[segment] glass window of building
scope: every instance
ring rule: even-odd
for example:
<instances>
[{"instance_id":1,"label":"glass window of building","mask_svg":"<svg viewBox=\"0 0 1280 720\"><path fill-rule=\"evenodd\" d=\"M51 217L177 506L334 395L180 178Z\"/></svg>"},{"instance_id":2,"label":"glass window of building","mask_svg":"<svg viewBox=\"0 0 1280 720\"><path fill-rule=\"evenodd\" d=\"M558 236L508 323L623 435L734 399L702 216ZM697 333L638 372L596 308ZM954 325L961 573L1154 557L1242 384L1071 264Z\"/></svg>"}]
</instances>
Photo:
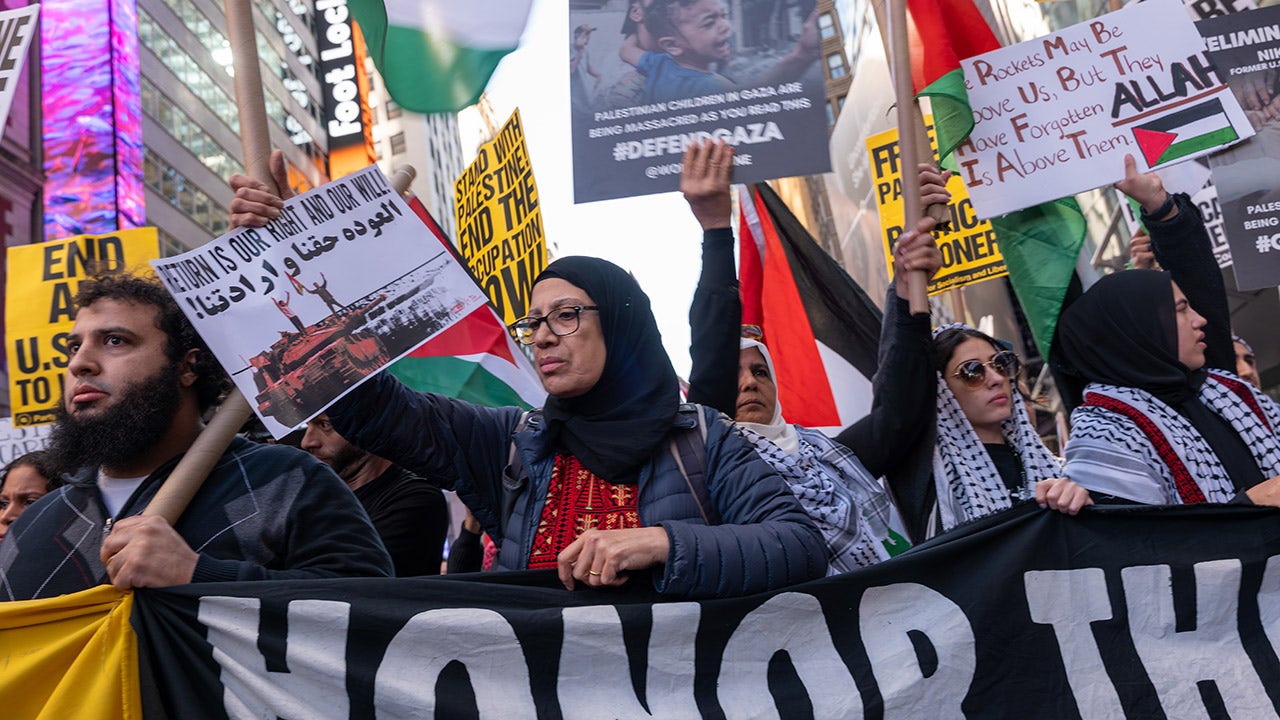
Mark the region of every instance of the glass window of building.
<instances>
[{"instance_id":1,"label":"glass window of building","mask_svg":"<svg viewBox=\"0 0 1280 720\"><path fill-rule=\"evenodd\" d=\"M834 19L831 13L821 13L818 18L818 26L820 33L822 39L832 38L835 34L835 26Z\"/></svg>"},{"instance_id":2,"label":"glass window of building","mask_svg":"<svg viewBox=\"0 0 1280 720\"><path fill-rule=\"evenodd\" d=\"M390 148L393 155L403 154L406 150L405 133L401 132L391 136L390 141Z\"/></svg>"},{"instance_id":3,"label":"glass window of building","mask_svg":"<svg viewBox=\"0 0 1280 720\"><path fill-rule=\"evenodd\" d=\"M831 102L829 102L824 104L825 108L828 127L834 126L836 119L836 112Z\"/></svg>"},{"instance_id":4,"label":"glass window of building","mask_svg":"<svg viewBox=\"0 0 1280 720\"><path fill-rule=\"evenodd\" d=\"M833 80L845 76L847 72L844 59L841 53L834 53L827 55L826 60L829 78Z\"/></svg>"},{"instance_id":5,"label":"glass window of building","mask_svg":"<svg viewBox=\"0 0 1280 720\"><path fill-rule=\"evenodd\" d=\"M388 120L401 117L402 113L402 109L393 100L389 99L385 102L386 108L386 116Z\"/></svg>"}]
</instances>

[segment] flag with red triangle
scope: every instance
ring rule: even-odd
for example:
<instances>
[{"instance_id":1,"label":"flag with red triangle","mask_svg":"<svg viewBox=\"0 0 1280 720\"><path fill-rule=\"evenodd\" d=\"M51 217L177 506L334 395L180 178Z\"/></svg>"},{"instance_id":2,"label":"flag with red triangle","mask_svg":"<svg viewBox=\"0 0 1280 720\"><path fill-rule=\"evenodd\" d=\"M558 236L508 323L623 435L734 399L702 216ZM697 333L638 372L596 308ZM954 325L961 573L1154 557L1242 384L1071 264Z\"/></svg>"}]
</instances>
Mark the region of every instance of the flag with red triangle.
<instances>
[{"instance_id":1,"label":"flag with red triangle","mask_svg":"<svg viewBox=\"0 0 1280 720\"><path fill-rule=\"evenodd\" d=\"M534 369L518 347L492 307L485 304L390 366L390 372L411 388L424 392L433 392L488 406L540 407L547 396ZM414 198L409 205L423 221L433 238L456 255L453 247L445 238L439 226L418 199Z\"/></svg>"},{"instance_id":2,"label":"flag with red triangle","mask_svg":"<svg viewBox=\"0 0 1280 720\"><path fill-rule=\"evenodd\" d=\"M868 296L817 243L771 188L761 183L740 189L739 275L743 326L756 326L776 365L778 397L787 422L835 433L864 416L870 411L872 392L871 379L876 369L881 315Z\"/></svg>"}]
</instances>

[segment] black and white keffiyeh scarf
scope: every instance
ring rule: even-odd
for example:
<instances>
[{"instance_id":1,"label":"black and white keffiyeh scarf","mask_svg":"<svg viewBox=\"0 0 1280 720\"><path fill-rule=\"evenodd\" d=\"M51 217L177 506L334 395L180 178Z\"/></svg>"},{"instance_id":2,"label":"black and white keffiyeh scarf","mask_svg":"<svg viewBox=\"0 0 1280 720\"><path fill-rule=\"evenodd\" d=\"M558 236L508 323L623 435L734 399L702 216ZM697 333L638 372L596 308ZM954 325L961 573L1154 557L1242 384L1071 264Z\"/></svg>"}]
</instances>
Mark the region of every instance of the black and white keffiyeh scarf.
<instances>
[{"instance_id":1,"label":"black and white keffiyeh scarf","mask_svg":"<svg viewBox=\"0 0 1280 720\"><path fill-rule=\"evenodd\" d=\"M1005 440L1018 456L1023 470L1023 489L1013 497L940 371L937 386L937 438L934 449L933 476L937 491L938 507L943 531L961 524L1011 507L1013 502L1034 497L1034 488L1037 481L1062 476L1062 462L1046 448L1030 421L1023 398L1016 390L1012 393L1011 414L1001 427ZM945 330L967 328L959 323L942 326L934 330L934 337Z\"/></svg>"},{"instance_id":2,"label":"black and white keffiyeh scarf","mask_svg":"<svg viewBox=\"0 0 1280 720\"><path fill-rule=\"evenodd\" d=\"M890 501L880 482L865 469L854 453L817 431L799 426L794 426L800 442L797 452L787 453L761 434L738 423L738 432L754 446L758 453L781 477L823 534L831 552L828 576L875 564L890 557L885 543L889 539Z\"/></svg>"},{"instance_id":3,"label":"black and white keffiyeh scarf","mask_svg":"<svg viewBox=\"0 0 1280 720\"><path fill-rule=\"evenodd\" d=\"M1142 502L1161 502L1169 504L1229 502L1237 493L1230 477L1210 445L1188 419L1150 393L1140 389L1094 383L1085 387L1084 404L1072 413L1072 440L1068 447L1071 467L1081 469L1082 480L1087 473L1087 487L1112 492ZM1208 370L1208 377L1198 390L1198 400L1228 423L1247 445L1264 477L1280 476L1280 406L1232 374L1219 370ZM1125 495L1125 488L1147 485L1152 474L1163 489L1162 497Z\"/></svg>"}]
</instances>

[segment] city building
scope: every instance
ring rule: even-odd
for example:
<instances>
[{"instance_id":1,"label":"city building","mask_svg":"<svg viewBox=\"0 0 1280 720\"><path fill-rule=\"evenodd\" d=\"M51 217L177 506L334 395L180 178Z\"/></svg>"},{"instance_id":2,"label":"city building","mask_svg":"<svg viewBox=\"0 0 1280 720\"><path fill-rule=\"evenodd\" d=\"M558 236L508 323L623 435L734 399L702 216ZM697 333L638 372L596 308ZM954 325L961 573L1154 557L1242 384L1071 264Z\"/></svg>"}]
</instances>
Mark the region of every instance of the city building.
<instances>
[{"instance_id":1,"label":"city building","mask_svg":"<svg viewBox=\"0 0 1280 720\"><path fill-rule=\"evenodd\" d=\"M456 224L454 204L454 182L462 173L464 167L457 115L449 113L427 115L404 111L387 95L384 85L370 61L366 65L371 81L369 100L371 117L373 121L373 139L378 164L389 177L399 165L411 165L417 172L411 188L451 241L456 241Z\"/></svg>"},{"instance_id":2,"label":"city building","mask_svg":"<svg viewBox=\"0 0 1280 720\"><path fill-rule=\"evenodd\" d=\"M171 254L195 247L228 230L231 174L243 171L239 121L232 77L232 57L222 5L214 0L51 0L42 6L42 72L44 123L45 212L43 240L145 225L158 227L164 253ZM328 140L316 35L317 13L346 15L345 0L254 0L253 10L271 144L285 152L295 190L316 186L328 177Z\"/></svg>"}]
</instances>

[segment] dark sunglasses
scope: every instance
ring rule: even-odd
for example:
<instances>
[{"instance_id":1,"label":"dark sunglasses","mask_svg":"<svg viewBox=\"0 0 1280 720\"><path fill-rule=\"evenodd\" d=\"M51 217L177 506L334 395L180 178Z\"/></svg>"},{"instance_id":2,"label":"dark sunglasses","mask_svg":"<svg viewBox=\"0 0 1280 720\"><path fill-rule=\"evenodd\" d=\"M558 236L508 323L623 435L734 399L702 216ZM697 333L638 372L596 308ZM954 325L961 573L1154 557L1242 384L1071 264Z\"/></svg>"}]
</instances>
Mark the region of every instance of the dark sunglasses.
<instances>
[{"instance_id":1,"label":"dark sunglasses","mask_svg":"<svg viewBox=\"0 0 1280 720\"><path fill-rule=\"evenodd\" d=\"M1015 378L1021 368L1021 361L1017 354L1011 351L1002 351L997 353L988 361L970 360L960 363L953 372L952 376L958 378L969 387L977 387L986 381L986 368L990 367L1004 377L1011 379Z\"/></svg>"}]
</instances>

